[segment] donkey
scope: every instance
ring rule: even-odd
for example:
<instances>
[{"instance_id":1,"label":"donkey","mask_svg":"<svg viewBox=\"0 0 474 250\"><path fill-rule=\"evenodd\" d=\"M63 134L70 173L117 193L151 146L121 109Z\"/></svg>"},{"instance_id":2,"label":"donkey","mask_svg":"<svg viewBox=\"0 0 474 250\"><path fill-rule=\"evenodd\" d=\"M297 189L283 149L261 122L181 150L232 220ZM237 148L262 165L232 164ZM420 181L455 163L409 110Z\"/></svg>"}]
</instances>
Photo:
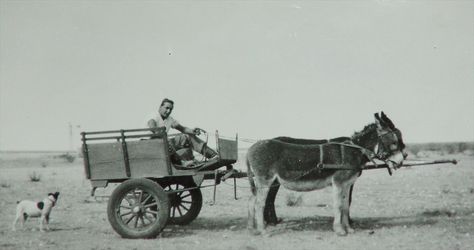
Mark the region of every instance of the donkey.
<instances>
[{"instance_id":1,"label":"donkey","mask_svg":"<svg viewBox=\"0 0 474 250\"><path fill-rule=\"evenodd\" d=\"M275 180L269 190L266 200L264 210L264 222L268 225L275 225L282 221L276 215L274 203L276 198L276 196L280 187L278 180ZM315 144L317 145L324 144L330 142L345 142L350 141L351 137L339 137L327 140L325 139L320 140L314 139L307 139L287 137L278 137L271 139L287 143L305 145L311 145ZM351 186L349 197L349 204L350 206L352 195L352 190L353 186ZM360 171L359 175L362 173Z\"/></svg>"},{"instance_id":2,"label":"donkey","mask_svg":"<svg viewBox=\"0 0 474 250\"><path fill-rule=\"evenodd\" d=\"M248 173L252 194L249 199L248 220L248 226L250 230L256 229L258 233L266 233L265 229L264 216L268 220L276 220L276 215L268 207L264 214L268 194L275 196L279 185L294 191L311 191L333 185L334 215L333 229L337 235L344 235L355 232L349 223L349 196L350 190L363 168L364 164L375 159L384 161L391 169L395 169L402 165L406 155L403 151L405 147L400 130L396 128L392 121L382 112L381 116L375 114L375 122L364 127L362 131L356 133L345 142L329 141L320 144L310 143L297 143L287 138L278 138L259 141L249 148L247 156Z\"/></svg>"}]
</instances>

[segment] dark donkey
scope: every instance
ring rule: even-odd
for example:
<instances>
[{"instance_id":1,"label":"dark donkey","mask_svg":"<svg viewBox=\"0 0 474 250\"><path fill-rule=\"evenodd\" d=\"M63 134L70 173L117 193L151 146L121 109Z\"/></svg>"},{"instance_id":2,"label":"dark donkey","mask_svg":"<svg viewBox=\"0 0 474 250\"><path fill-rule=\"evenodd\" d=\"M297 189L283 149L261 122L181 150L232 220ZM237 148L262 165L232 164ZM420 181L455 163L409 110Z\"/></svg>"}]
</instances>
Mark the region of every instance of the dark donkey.
<instances>
[{"instance_id":1,"label":"dark donkey","mask_svg":"<svg viewBox=\"0 0 474 250\"><path fill-rule=\"evenodd\" d=\"M403 142L401 132L396 128L391 120L382 112L381 117L375 113L375 122L366 126L361 132L357 132L347 141L348 137L342 137L334 141L321 141L317 143L302 140L294 141L290 138L278 138L260 141L251 146L248 151L247 157L248 173L253 195L249 198L249 214L248 223L249 229L256 228L259 233L265 233L264 217L268 220L277 220L269 207L264 214L265 204L270 190L270 195L275 196L279 185L295 191L309 191L323 188L332 185L334 196L334 218L333 229L339 236L354 232L349 223L349 197L350 189L359 175L365 163L378 159L384 161L390 168L394 169L401 166L406 155L403 151L405 146Z\"/></svg>"},{"instance_id":2,"label":"dark donkey","mask_svg":"<svg viewBox=\"0 0 474 250\"><path fill-rule=\"evenodd\" d=\"M264 220L267 225L275 225L282 221L278 219L276 215L274 201L275 203L276 196L280 187L278 180L275 180L269 190L266 200L264 210ZM320 140L316 139L306 139L287 137L277 137L272 139L283 142L292 144L307 145L318 145L325 144L329 142L350 142L351 138L349 137L339 137L327 140L325 139ZM349 200L349 206L352 198L352 193L353 185L350 189ZM360 170L359 175L362 174Z\"/></svg>"}]
</instances>

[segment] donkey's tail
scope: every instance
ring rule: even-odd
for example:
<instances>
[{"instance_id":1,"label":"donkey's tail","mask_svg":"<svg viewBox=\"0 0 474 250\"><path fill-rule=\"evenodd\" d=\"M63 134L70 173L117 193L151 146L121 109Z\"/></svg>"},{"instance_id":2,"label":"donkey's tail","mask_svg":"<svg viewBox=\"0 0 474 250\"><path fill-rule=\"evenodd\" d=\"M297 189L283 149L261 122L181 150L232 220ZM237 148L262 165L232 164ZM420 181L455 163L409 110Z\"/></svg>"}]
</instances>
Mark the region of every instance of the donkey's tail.
<instances>
[{"instance_id":1,"label":"donkey's tail","mask_svg":"<svg viewBox=\"0 0 474 250\"><path fill-rule=\"evenodd\" d=\"M256 195L256 188L254 178L253 180L254 175L251 169L249 160L247 155L246 161L247 169L247 174L250 185L250 187L251 191L254 196Z\"/></svg>"}]
</instances>

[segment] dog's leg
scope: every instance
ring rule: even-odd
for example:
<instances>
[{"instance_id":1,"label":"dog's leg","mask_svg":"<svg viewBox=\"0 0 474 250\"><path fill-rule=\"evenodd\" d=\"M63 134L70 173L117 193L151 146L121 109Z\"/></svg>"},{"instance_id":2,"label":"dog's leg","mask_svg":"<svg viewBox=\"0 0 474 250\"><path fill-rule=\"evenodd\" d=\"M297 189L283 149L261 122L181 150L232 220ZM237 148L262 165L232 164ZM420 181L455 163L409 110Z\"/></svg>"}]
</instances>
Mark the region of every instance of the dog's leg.
<instances>
[{"instance_id":1,"label":"dog's leg","mask_svg":"<svg viewBox=\"0 0 474 250\"><path fill-rule=\"evenodd\" d=\"M16 231L16 225L19 219L20 219L20 215L17 213L15 218L12 224L12 231Z\"/></svg>"},{"instance_id":2,"label":"dog's leg","mask_svg":"<svg viewBox=\"0 0 474 250\"><path fill-rule=\"evenodd\" d=\"M28 217L29 216L25 213L24 212L20 212L19 218L20 222L20 228L22 229L24 228L24 224L26 221Z\"/></svg>"},{"instance_id":3,"label":"dog's leg","mask_svg":"<svg viewBox=\"0 0 474 250\"><path fill-rule=\"evenodd\" d=\"M45 232L44 228L45 220L46 220L44 215L41 215L40 220L40 232Z\"/></svg>"},{"instance_id":4,"label":"dog's leg","mask_svg":"<svg viewBox=\"0 0 474 250\"><path fill-rule=\"evenodd\" d=\"M48 232L50 230L49 225L49 212L46 216L45 214L46 229Z\"/></svg>"}]
</instances>

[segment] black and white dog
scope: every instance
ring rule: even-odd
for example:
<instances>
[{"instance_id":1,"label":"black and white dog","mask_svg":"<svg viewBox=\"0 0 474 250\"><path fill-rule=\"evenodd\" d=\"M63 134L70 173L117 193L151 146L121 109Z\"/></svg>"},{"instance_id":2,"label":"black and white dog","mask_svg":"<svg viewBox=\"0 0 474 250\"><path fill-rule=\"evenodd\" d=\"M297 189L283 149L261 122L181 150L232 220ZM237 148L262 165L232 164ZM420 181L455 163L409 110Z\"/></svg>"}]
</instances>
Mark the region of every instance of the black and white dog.
<instances>
[{"instance_id":1,"label":"black and white dog","mask_svg":"<svg viewBox=\"0 0 474 250\"><path fill-rule=\"evenodd\" d=\"M57 201L58 197L60 193L56 192L54 193L49 193L47 197L41 201L37 202L29 200L24 200L16 202L18 203L16 211L16 217L14 221L11 229L15 232L17 223L19 220L22 228L24 224L28 217L40 217L40 231L44 233L44 229L49 230L49 216L53 207L54 207Z\"/></svg>"}]
</instances>

